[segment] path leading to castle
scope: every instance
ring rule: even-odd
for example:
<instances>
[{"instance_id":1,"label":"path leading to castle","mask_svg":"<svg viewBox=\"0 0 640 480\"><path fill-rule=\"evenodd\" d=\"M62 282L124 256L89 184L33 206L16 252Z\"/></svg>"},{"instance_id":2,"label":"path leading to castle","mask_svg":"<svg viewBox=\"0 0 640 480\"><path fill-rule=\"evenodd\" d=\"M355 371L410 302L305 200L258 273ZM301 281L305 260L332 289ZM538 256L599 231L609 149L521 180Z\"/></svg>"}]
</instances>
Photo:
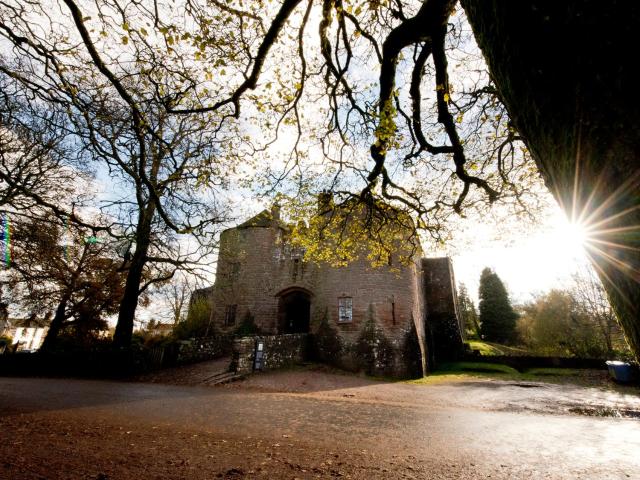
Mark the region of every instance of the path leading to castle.
<instances>
[{"instance_id":1,"label":"path leading to castle","mask_svg":"<svg viewBox=\"0 0 640 480\"><path fill-rule=\"evenodd\" d=\"M331 390L319 388L304 392L275 392L238 385L220 388L81 380L0 378L0 479L187 479L244 478L418 478L423 479L470 478L578 478L591 479L640 478L640 419L594 417L526 408L528 394L542 387L473 383L433 386L365 382ZM637 396L617 395L612 401L637 406ZM509 397L523 408L504 408ZM491 408L492 397L504 399ZM595 393L584 388L585 397Z\"/></svg>"}]
</instances>

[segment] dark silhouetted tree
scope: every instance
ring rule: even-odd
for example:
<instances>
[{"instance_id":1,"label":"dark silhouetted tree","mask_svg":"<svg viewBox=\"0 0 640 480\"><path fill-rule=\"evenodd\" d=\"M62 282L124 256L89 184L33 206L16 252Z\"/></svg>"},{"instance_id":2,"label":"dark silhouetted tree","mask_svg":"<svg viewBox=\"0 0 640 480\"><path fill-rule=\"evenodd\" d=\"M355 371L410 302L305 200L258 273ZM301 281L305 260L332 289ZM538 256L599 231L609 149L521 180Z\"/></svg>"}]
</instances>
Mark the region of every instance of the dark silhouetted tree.
<instances>
[{"instance_id":1,"label":"dark silhouetted tree","mask_svg":"<svg viewBox=\"0 0 640 480\"><path fill-rule=\"evenodd\" d=\"M38 219L15 221L12 238L13 260L9 274L10 282L15 291L13 296L18 306L35 317L44 317L49 329L41 348L48 349L54 348L60 334L64 333L82 343L90 341L99 332L108 329L106 317L116 313L122 297L126 275L122 268L122 261L117 257L114 244L94 236L92 232L59 224L53 216L50 221Z\"/></svg>"},{"instance_id":2,"label":"dark silhouetted tree","mask_svg":"<svg viewBox=\"0 0 640 480\"><path fill-rule=\"evenodd\" d=\"M506 343L514 341L516 336L515 326L518 316L511 304L506 288L498 275L489 268L485 268L481 273L479 291L479 303L481 332L483 339L501 343Z\"/></svg>"}]
</instances>

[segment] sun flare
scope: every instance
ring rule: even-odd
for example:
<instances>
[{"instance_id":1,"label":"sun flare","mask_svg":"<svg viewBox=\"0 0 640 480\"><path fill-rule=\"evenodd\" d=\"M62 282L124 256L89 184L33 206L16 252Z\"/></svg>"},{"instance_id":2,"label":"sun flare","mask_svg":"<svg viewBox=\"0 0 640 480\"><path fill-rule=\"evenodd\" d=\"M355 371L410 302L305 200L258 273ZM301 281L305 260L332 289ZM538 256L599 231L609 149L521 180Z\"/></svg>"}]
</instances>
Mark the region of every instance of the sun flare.
<instances>
[{"instance_id":1,"label":"sun flare","mask_svg":"<svg viewBox=\"0 0 640 480\"><path fill-rule=\"evenodd\" d=\"M588 244L590 236L589 228L585 225L578 222L567 222L558 226L557 235L558 239L561 240L564 245L570 249L583 249Z\"/></svg>"}]
</instances>

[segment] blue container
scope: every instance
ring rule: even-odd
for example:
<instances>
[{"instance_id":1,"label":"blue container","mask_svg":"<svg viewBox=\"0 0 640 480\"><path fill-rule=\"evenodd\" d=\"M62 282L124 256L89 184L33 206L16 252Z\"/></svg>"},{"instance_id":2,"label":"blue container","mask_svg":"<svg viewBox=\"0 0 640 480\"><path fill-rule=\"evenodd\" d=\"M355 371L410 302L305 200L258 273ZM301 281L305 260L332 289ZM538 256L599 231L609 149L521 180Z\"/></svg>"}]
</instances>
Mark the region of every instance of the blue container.
<instances>
[{"instance_id":1,"label":"blue container","mask_svg":"<svg viewBox=\"0 0 640 480\"><path fill-rule=\"evenodd\" d=\"M634 369L632 365L628 363L620 361L607 361L606 363L610 376L616 381L620 383L632 383L635 379L635 373Z\"/></svg>"}]
</instances>

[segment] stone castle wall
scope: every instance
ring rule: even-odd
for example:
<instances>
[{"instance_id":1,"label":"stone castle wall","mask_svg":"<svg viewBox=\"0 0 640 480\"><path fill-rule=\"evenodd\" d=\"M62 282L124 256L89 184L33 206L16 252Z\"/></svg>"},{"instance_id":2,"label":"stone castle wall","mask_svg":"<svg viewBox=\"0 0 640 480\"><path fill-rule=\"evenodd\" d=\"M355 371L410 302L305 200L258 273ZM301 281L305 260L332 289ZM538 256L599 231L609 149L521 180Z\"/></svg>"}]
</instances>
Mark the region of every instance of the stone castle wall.
<instances>
[{"instance_id":1,"label":"stone castle wall","mask_svg":"<svg viewBox=\"0 0 640 480\"><path fill-rule=\"evenodd\" d=\"M428 339L430 350L431 363L433 364L437 361L454 359L462 353L463 347L463 330L460 325L458 311L456 286L452 263L448 257L426 258L422 260L422 264L424 275L424 289L427 312L426 324L429 328Z\"/></svg>"},{"instance_id":2,"label":"stone castle wall","mask_svg":"<svg viewBox=\"0 0 640 480\"><path fill-rule=\"evenodd\" d=\"M415 264L398 267L372 267L367 259L359 259L344 267L336 268L328 266L321 267L314 295L314 309L311 317L317 320L311 324L316 326L326 311L331 322L346 341L355 342L369 316L373 314L378 324L390 340L399 340L407 329L407 325L414 319L421 319L423 315L417 279L419 274ZM346 323L340 322L338 316L338 302L340 297L352 297L353 313L353 321Z\"/></svg>"},{"instance_id":3,"label":"stone castle wall","mask_svg":"<svg viewBox=\"0 0 640 480\"><path fill-rule=\"evenodd\" d=\"M213 323L220 332L230 333L237 327L248 312L253 315L255 323L263 333L278 334L278 294L288 288L300 288L312 292L315 286L316 269L296 258L292 258L292 253L283 251L283 229L275 225L268 227L259 226L239 228L226 230L221 236L221 244L215 285L212 297L213 313ZM237 305L236 320L235 325L225 326L225 313L228 305Z\"/></svg>"},{"instance_id":4,"label":"stone castle wall","mask_svg":"<svg viewBox=\"0 0 640 480\"><path fill-rule=\"evenodd\" d=\"M420 259L421 251L418 247L410 264L395 264L373 267L365 255L346 266L341 267L303 262L302 252L296 252L287 243L287 227L280 222L277 213L265 211L247 222L222 233L215 285L210 291L206 291L210 299L212 319L216 332L229 335L236 330L248 313L252 315L256 325L265 336L283 333L279 312L280 296L283 292L297 290L309 295L310 305L309 333L314 334L325 315L345 345L356 345L368 320L372 318L382 334L390 342L396 354L394 371L402 371L401 353L409 331L415 327L424 368L427 356L426 347L429 333L442 336L446 322L456 324L455 286L451 265L448 259ZM339 300L343 296L352 300L352 322L339 321ZM230 305L235 305L235 322L229 326L224 323ZM425 317L435 325L433 331L427 332ZM447 335L456 339L456 326Z\"/></svg>"}]
</instances>

